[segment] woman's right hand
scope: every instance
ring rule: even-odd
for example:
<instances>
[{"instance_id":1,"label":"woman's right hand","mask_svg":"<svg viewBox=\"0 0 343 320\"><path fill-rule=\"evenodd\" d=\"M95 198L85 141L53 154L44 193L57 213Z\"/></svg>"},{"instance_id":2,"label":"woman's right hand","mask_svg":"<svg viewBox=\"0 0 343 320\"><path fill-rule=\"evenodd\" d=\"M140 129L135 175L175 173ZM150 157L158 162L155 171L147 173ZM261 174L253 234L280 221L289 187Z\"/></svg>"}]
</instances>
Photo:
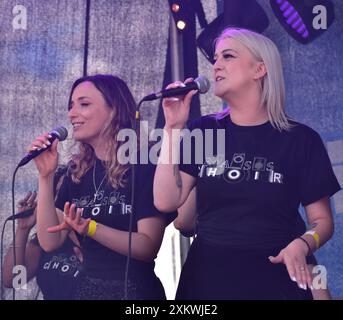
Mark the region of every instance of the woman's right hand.
<instances>
[{"instance_id":1,"label":"woman's right hand","mask_svg":"<svg viewBox=\"0 0 343 320\"><path fill-rule=\"evenodd\" d=\"M24 198L18 201L18 211L19 213L30 209L35 209L34 214L31 215L27 217L18 219L18 229L27 230L29 230L35 225L36 221L36 207L37 203L36 200L37 194L34 190L33 192L29 191Z\"/></svg>"},{"instance_id":2,"label":"woman's right hand","mask_svg":"<svg viewBox=\"0 0 343 320\"><path fill-rule=\"evenodd\" d=\"M184 128L189 116L190 105L192 98L197 92L197 90L192 90L183 96L171 97L163 99L162 104L164 110L165 122L165 127L173 129L180 129ZM187 78L184 83L177 81L168 85L166 89L181 87L186 83L193 81L193 78Z\"/></svg>"},{"instance_id":3,"label":"woman's right hand","mask_svg":"<svg viewBox=\"0 0 343 320\"><path fill-rule=\"evenodd\" d=\"M57 167L58 163L58 151L57 153L58 138L51 144L48 139L52 137L48 134L50 133L46 133L40 136L39 136L32 142L30 147L28 148L28 152L34 151L38 149L47 148L51 145L51 147L43 152L38 156L33 159L39 172L40 176L47 177L45 176L53 175Z\"/></svg>"}]
</instances>

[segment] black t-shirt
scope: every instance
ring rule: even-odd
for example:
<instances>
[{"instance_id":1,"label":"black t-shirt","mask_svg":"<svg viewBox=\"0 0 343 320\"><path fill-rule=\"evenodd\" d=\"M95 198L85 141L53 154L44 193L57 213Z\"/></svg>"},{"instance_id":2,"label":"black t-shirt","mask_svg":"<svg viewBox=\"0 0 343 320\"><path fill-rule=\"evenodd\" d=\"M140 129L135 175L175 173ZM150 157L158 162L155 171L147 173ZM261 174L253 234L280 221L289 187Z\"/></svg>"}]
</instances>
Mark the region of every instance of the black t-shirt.
<instances>
[{"instance_id":1,"label":"black t-shirt","mask_svg":"<svg viewBox=\"0 0 343 320\"><path fill-rule=\"evenodd\" d=\"M45 300L69 300L73 299L77 282L79 278L81 270L81 263L76 256L73 248L75 245L68 237L62 246L58 249L52 252L42 252L39 262L36 278L38 286L41 290Z\"/></svg>"},{"instance_id":2,"label":"black t-shirt","mask_svg":"<svg viewBox=\"0 0 343 320\"><path fill-rule=\"evenodd\" d=\"M69 176L65 178L58 195L56 202L56 207L63 210L65 202L75 203L77 207L84 208L83 217L92 219L104 225L120 230L125 231L129 231L129 221L131 210L131 168L127 172L125 178L127 182L124 188L115 189L108 183L106 178L101 185L101 182L106 172L102 160L96 159L95 184L98 191L98 195L94 202L94 196L95 190L93 180L93 166L81 179L79 184L74 184ZM95 278L118 280L124 279L127 256L121 254L111 250L89 237L85 237L82 241L83 257L83 268L86 274ZM140 219L160 215L164 215L167 225L175 215L167 215L158 211L153 204L153 191L152 191L155 166L148 164L136 165L135 184L135 209L132 227L132 232L137 232L137 223ZM130 277L145 277L149 274L151 275L154 269L154 261L148 262L141 261L131 258L130 267Z\"/></svg>"},{"instance_id":3,"label":"black t-shirt","mask_svg":"<svg viewBox=\"0 0 343 320\"><path fill-rule=\"evenodd\" d=\"M209 115L196 120L190 125L190 129L198 128L204 133L206 129L224 129L225 141L225 154L221 153L216 143L219 130L215 131L212 139L207 140L207 146L214 146L213 151L206 151L204 138L202 155L204 160L199 164L192 155L191 164L183 164L187 150L182 151L186 142L182 141L181 146L181 159L180 170L197 178L197 197L198 223L197 228L198 236L211 243L245 249L262 250L283 247L297 236L296 224L299 204L306 206L324 197L333 195L340 187L334 174L326 150L320 137L314 130L300 123L290 122L295 126L289 131L279 131L271 126L270 122L255 126L240 126L233 123L228 115ZM191 144L191 154L195 154L195 146L199 147L200 143L193 140Z\"/></svg>"}]
</instances>

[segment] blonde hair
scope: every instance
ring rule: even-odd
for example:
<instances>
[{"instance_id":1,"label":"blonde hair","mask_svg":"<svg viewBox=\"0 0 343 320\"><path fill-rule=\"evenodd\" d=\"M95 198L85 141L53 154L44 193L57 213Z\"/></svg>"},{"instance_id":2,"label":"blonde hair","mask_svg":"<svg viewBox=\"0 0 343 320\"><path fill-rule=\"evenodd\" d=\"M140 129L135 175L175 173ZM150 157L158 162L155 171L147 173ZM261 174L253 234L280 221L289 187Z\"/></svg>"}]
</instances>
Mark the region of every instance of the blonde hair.
<instances>
[{"instance_id":1,"label":"blonde hair","mask_svg":"<svg viewBox=\"0 0 343 320\"><path fill-rule=\"evenodd\" d=\"M113 188L123 187L127 181L124 179L125 173L129 170L130 165L123 165L118 161L117 152L120 147L124 142L116 140L120 129L132 128L136 109L136 103L128 87L124 81L118 77L111 75L98 74L98 75L82 77L74 82L70 93L69 102L69 107L71 104L71 100L73 92L78 85L83 82L92 82L102 95L105 100L108 107L112 109L111 116L105 123L100 135L104 137L109 137L107 156L110 160L104 163L106 167L107 180ZM82 177L95 163L95 154L93 149L88 143L79 142L79 153L71 155L71 163L70 170L72 181L79 184Z\"/></svg>"},{"instance_id":2,"label":"blonde hair","mask_svg":"<svg viewBox=\"0 0 343 320\"><path fill-rule=\"evenodd\" d=\"M266 70L266 75L260 79L261 99L261 105L266 107L268 114L269 120L273 126L279 130L289 130L292 126L289 121L290 118L285 114L285 89L281 58L278 50L275 44L268 38L250 30L239 28L230 28L223 29L223 31L215 41L215 47L219 41L226 38L231 38L238 41L249 49L256 61L264 63Z\"/></svg>"}]
</instances>

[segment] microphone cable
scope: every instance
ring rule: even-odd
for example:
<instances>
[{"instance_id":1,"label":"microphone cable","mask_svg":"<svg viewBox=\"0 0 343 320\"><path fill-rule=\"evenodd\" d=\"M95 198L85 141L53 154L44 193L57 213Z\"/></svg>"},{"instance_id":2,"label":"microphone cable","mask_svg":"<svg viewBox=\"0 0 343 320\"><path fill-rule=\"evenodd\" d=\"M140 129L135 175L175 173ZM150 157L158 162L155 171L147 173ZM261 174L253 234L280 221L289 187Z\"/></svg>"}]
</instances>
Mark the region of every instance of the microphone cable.
<instances>
[{"instance_id":1,"label":"microphone cable","mask_svg":"<svg viewBox=\"0 0 343 320\"><path fill-rule=\"evenodd\" d=\"M0 255L0 263L1 281L1 285L0 300L4 300L4 293L3 276L3 256L4 238L4 233L6 225L9 220L10 219L6 219L4 222L1 234Z\"/></svg>"},{"instance_id":2,"label":"microphone cable","mask_svg":"<svg viewBox=\"0 0 343 320\"><path fill-rule=\"evenodd\" d=\"M20 167L19 164L14 171L12 178L12 216L11 216L5 220L2 231L1 238L1 250L0 254L1 272L1 299L3 300L4 296L3 275L3 244L4 232L6 224L11 218L13 222L12 227L13 254L13 267L16 266L16 252L15 241L16 237L15 230L15 218L14 220L15 212L15 177L17 172ZM12 299L15 300L16 296L15 288L13 286L12 291Z\"/></svg>"},{"instance_id":3,"label":"microphone cable","mask_svg":"<svg viewBox=\"0 0 343 320\"><path fill-rule=\"evenodd\" d=\"M131 163L131 212L129 220L129 228L128 233L129 231L128 246L128 253L126 263L125 271L124 292L124 300L128 300L128 289L129 273L130 263L132 252L132 230L133 218L135 211L135 187L136 181L135 177L136 171L136 167L135 162ZM137 106L133 123L133 128L134 132L137 132L137 129L140 118L140 114L139 111L141 104L145 101L144 98L139 102ZM138 156L138 153L136 149L136 155ZM137 147L138 149L138 144ZM137 158L138 161L138 157Z\"/></svg>"}]
</instances>

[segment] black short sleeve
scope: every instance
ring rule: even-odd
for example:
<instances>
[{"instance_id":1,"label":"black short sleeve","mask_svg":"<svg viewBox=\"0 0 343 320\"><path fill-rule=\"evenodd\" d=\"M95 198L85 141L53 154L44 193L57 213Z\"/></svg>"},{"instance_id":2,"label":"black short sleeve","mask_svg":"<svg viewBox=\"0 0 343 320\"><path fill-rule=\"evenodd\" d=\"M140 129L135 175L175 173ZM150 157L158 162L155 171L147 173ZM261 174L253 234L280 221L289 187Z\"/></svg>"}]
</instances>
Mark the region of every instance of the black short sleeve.
<instances>
[{"instance_id":1,"label":"black short sleeve","mask_svg":"<svg viewBox=\"0 0 343 320\"><path fill-rule=\"evenodd\" d=\"M305 153L304 161L300 175L300 200L303 206L306 206L325 197L330 197L338 191L340 190L340 186L333 171L330 160L325 147L318 133L312 130L307 136L307 140L304 145Z\"/></svg>"}]
</instances>

